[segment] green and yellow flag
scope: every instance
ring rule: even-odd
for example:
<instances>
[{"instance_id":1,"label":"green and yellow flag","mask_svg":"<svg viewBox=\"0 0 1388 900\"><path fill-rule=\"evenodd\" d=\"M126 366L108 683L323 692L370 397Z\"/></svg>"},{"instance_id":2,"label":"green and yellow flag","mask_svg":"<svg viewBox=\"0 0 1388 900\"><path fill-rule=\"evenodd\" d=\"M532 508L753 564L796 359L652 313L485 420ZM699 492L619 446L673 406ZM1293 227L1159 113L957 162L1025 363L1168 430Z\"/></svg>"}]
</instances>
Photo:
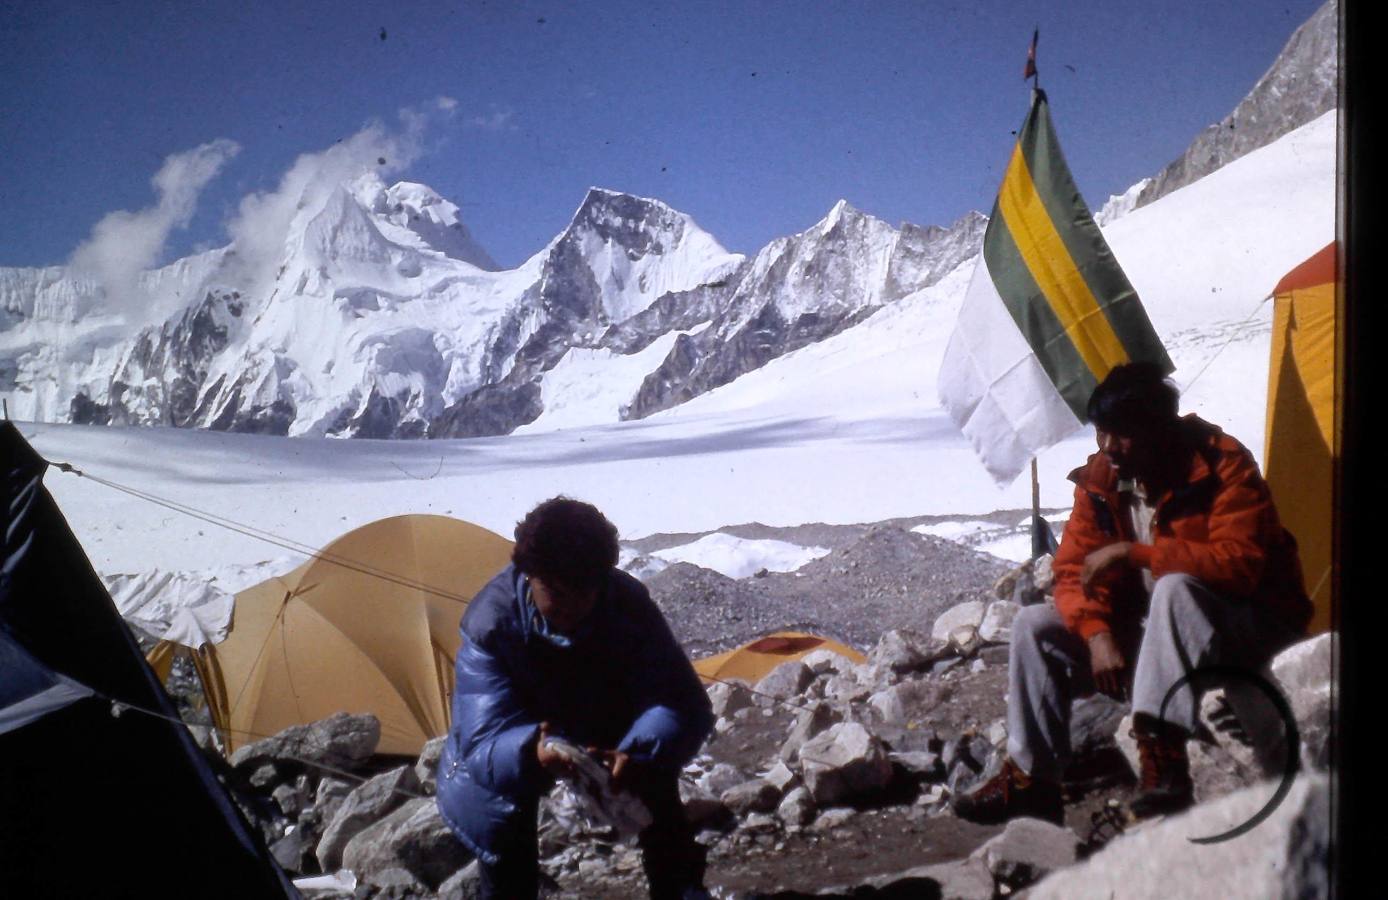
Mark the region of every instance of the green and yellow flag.
<instances>
[{"instance_id":1,"label":"green and yellow flag","mask_svg":"<svg viewBox=\"0 0 1388 900\"><path fill-rule=\"evenodd\" d=\"M1082 426L1090 393L1115 365L1129 361L1155 361L1168 372L1174 369L1135 292L1113 256L1069 172L1054 131L1045 94L1037 89L1009 161L985 235L983 249L942 364L939 382L940 399L998 483L1010 483L1034 455Z\"/></svg>"}]
</instances>

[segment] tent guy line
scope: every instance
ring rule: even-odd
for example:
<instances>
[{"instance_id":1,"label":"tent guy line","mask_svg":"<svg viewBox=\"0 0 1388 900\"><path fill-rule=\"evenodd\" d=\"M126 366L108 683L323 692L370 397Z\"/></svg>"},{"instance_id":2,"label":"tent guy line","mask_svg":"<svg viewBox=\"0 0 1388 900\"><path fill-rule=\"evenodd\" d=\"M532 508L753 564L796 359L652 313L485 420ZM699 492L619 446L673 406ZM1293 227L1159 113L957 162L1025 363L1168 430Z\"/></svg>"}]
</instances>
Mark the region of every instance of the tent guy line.
<instances>
[{"instance_id":1,"label":"tent guy line","mask_svg":"<svg viewBox=\"0 0 1388 900\"><path fill-rule=\"evenodd\" d=\"M313 558L338 565L369 576L466 605L470 599L367 564L324 552L309 545L203 510L88 473L69 463L59 463L45 460L47 464L65 473L75 475L153 504L257 540Z\"/></svg>"}]
</instances>

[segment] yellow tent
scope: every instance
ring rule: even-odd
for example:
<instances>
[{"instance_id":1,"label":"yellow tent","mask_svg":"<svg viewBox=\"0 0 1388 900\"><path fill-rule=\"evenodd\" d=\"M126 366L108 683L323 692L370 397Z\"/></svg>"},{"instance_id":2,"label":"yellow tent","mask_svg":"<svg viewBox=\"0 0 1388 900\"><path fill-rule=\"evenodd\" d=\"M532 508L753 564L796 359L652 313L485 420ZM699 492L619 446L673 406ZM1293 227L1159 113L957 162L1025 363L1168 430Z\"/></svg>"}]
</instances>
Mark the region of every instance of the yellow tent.
<instances>
[{"instance_id":1,"label":"yellow tent","mask_svg":"<svg viewBox=\"0 0 1388 900\"><path fill-rule=\"evenodd\" d=\"M1297 539L1307 588L1315 607L1310 634L1330 629L1337 588L1335 570L1335 474L1342 430L1340 400L1344 385L1342 334L1338 326L1341 295L1337 288L1336 246L1333 242L1288 273L1276 286L1270 367L1265 448L1266 475L1283 522Z\"/></svg>"},{"instance_id":2,"label":"yellow tent","mask_svg":"<svg viewBox=\"0 0 1388 900\"><path fill-rule=\"evenodd\" d=\"M429 738L445 733L449 724L454 658L460 642L458 626L466 604L508 562L513 543L476 525L442 516L406 515L373 522L338 538L298 569L237 593L227 640L192 652L216 727L229 751L290 726L320 720L341 711L376 714L382 724L378 753L416 755ZM166 675L174 648L162 644L151 653L151 663Z\"/></svg>"},{"instance_id":3,"label":"yellow tent","mask_svg":"<svg viewBox=\"0 0 1388 900\"><path fill-rule=\"evenodd\" d=\"M862 663L865 659L864 655L836 641L807 633L786 631L772 634L725 652L693 661L694 669L706 681L738 679L754 684L778 665L791 660L799 659L815 650L828 649L856 663Z\"/></svg>"}]
</instances>

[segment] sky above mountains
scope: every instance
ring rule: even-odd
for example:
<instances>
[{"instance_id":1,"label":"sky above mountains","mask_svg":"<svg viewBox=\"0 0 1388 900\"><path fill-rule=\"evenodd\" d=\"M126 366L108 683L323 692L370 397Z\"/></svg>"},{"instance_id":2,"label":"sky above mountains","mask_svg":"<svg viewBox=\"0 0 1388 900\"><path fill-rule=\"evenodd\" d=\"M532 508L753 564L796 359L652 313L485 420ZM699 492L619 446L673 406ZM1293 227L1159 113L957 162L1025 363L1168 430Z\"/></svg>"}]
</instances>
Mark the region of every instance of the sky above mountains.
<instances>
[{"instance_id":1,"label":"sky above mountains","mask_svg":"<svg viewBox=\"0 0 1388 900\"><path fill-rule=\"evenodd\" d=\"M1173 160L1202 128L1228 114L1267 69L1292 33L1321 4L1315 0L1207 2L843 2L606 0L602 2L314 3L131 2L118 4L0 0L0 72L9 88L0 97L0 132L8 137L0 162L0 266L30 266L122 256L132 267L156 264L246 235L248 223L308 180L374 168L386 178L424 182L458 204L473 235L502 266L516 266L562 229L592 184L660 199L691 215L730 249L751 254L773 238L809 228L840 198L893 223L946 224L971 209L988 210L1029 97L1021 72L1033 27L1040 27L1040 72L1071 168L1092 208Z\"/></svg>"}]
</instances>

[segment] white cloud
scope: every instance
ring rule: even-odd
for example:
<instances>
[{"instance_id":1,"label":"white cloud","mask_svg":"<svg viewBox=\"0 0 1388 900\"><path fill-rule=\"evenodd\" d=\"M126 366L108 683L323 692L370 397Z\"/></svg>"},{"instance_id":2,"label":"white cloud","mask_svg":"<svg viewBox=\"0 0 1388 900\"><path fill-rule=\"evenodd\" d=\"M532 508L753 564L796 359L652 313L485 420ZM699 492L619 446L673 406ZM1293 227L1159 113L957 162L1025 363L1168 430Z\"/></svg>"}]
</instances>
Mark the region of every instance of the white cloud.
<instances>
[{"instance_id":1,"label":"white cloud","mask_svg":"<svg viewBox=\"0 0 1388 900\"><path fill-rule=\"evenodd\" d=\"M422 154L424 133L433 121L451 116L455 101L442 96L431 104L399 110L400 128L392 129L380 122L372 122L354 134L319 152L301 154L282 176L275 190L247 195L227 227L248 284L253 291L264 289L277 273L290 225L302 209L314 215L337 186L351 183L370 171L387 176L405 169Z\"/></svg>"},{"instance_id":2,"label":"white cloud","mask_svg":"<svg viewBox=\"0 0 1388 900\"><path fill-rule=\"evenodd\" d=\"M495 110L488 114L469 117L466 121L467 126L490 131L499 131L516 128L511 121L514 116L514 110L506 108Z\"/></svg>"},{"instance_id":3,"label":"white cloud","mask_svg":"<svg viewBox=\"0 0 1388 900\"><path fill-rule=\"evenodd\" d=\"M156 193L156 204L138 211L119 210L107 214L93 228L90 236L74 250L69 261L74 268L92 277L102 285L111 303L130 312L140 311L136 283L139 273L158 264L171 230L186 227L192 216L200 193L228 161L240 151L239 145L229 139L218 139L185 152L169 155L151 181Z\"/></svg>"}]
</instances>

